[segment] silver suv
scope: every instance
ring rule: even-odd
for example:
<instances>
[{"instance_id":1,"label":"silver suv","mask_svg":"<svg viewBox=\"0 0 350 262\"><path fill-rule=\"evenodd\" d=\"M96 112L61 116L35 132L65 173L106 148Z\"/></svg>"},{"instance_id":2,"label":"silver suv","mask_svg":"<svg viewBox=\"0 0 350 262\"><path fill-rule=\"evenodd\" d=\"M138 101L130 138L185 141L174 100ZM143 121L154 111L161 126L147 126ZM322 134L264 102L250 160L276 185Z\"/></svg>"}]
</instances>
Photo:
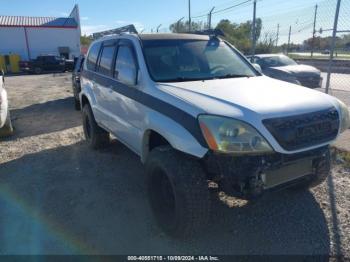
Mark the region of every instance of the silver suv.
<instances>
[{"instance_id":1,"label":"silver suv","mask_svg":"<svg viewBox=\"0 0 350 262\"><path fill-rule=\"evenodd\" d=\"M331 96L296 85L262 76L233 46L214 35L176 34L123 34L103 37L91 45L82 73L80 100L83 111L83 125L86 139L93 149L107 145L111 134L137 154L145 165L150 204L161 227L171 236L182 237L198 232L208 221L211 200L207 183L217 185L220 190L237 197L248 198L256 197L269 190L286 186L306 188L321 183L330 172L330 159L329 144L350 125L348 109L343 103Z\"/></svg>"}]
</instances>

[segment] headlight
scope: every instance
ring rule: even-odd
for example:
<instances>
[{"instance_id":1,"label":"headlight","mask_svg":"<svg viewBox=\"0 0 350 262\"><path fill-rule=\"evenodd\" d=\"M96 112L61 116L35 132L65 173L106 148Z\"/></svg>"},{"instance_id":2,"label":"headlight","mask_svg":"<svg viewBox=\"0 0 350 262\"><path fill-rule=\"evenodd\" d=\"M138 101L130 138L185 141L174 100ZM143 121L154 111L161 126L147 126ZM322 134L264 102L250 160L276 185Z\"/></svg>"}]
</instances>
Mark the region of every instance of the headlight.
<instances>
[{"instance_id":1,"label":"headlight","mask_svg":"<svg viewBox=\"0 0 350 262\"><path fill-rule=\"evenodd\" d=\"M250 125L241 121L229 118L209 115L201 115L199 118L200 127L210 149L218 152L229 153L269 153L273 151L267 141Z\"/></svg>"},{"instance_id":2,"label":"headlight","mask_svg":"<svg viewBox=\"0 0 350 262\"><path fill-rule=\"evenodd\" d=\"M350 128L350 116L349 109L342 101L338 100L338 102L340 106L340 133L344 132L345 131Z\"/></svg>"}]
</instances>

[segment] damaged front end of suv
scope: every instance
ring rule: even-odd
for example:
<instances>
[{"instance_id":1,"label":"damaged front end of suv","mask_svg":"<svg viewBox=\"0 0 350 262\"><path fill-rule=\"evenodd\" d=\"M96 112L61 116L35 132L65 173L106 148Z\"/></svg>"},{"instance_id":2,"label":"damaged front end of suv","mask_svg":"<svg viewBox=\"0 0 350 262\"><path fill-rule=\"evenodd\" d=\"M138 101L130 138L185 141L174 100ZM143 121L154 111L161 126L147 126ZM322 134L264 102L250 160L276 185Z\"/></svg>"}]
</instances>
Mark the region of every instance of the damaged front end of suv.
<instances>
[{"instance_id":1,"label":"damaged front end of suv","mask_svg":"<svg viewBox=\"0 0 350 262\"><path fill-rule=\"evenodd\" d=\"M329 144L324 146L313 149L291 154L276 153L265 138L252 126L241 121L214 116L203 115L198 118L204 136L211 149L202 160L203 165L209 175L209 179L217 183L223 191L241 198L255 198L267 190L296 186L312 187L320 184L326 179L331 169L331 157ZM336 139L337 135L350 126L349 115L347 108L343 103L339 102L340 113L334 108L296 116L267 119L263 120L263 124L272 135L285 150L299 150L312 147Z\"/></svg>"}]
</instances>

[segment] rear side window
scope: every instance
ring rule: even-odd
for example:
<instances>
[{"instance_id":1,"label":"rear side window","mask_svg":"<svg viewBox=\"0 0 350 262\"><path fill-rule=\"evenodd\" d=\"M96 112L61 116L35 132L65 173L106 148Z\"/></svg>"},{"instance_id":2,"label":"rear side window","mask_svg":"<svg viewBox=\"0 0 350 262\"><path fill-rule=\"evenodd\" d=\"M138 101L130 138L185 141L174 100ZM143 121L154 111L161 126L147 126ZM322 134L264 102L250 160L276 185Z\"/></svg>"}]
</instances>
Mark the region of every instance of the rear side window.
<instances>
[{"instance_id":1,"label":"rear side window","mask_svg":"<svg viewBox=\"0 0 350 262\"><path fill-rule=\"evenodd\" d=\"M104 46L101 53L101 57L98 71L102 74L109 76L110 76L112 63L115 49L115 46L113 45L111 46Z\"/></svg>"},{"instance_id":2,"label":"rear side window","mask_svg":"<svg viewBox=\"0 0 350 262\"><path fill-rule=\"evenodd\" d=\"M119 47L116 61L115 70L114 76L120 81L126 84L132 84L136 77L137 68L135 60L132 51L130 47L125 45L123 45Z\"/></svg>"},{"instance_id":3,"label":"rear side window","mask_svg":"<svg viewBox=\"0 0 350 262\"><path fill-rule=\"evenodd\" d=\"M102 43L95 43L91 48L89 52L86 65L88 70L95 71L96 64L100 48L101 44Z\"/></svg>"}]
</instances>

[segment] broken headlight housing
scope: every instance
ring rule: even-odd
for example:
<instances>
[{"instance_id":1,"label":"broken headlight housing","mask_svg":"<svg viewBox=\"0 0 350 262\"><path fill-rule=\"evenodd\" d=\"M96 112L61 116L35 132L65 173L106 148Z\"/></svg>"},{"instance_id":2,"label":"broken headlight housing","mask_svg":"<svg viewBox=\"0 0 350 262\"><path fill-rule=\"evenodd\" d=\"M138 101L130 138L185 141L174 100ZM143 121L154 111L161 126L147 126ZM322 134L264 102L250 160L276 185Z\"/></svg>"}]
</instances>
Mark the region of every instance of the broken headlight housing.
<instances>
[{"instance_id":1,"label":"broken headlight housing","mask_svg":"<svg viewBox=\"0 0 350 262\"><path fill-rule=\"evenodd\" d=\"M264 137L254 128L250 125L242 121L230 118L210 115L200 115L198 119L203 134L210 149L217 152L228 153L252 154L270 153L274 151Z\"/></svg>"}]
</instances>

